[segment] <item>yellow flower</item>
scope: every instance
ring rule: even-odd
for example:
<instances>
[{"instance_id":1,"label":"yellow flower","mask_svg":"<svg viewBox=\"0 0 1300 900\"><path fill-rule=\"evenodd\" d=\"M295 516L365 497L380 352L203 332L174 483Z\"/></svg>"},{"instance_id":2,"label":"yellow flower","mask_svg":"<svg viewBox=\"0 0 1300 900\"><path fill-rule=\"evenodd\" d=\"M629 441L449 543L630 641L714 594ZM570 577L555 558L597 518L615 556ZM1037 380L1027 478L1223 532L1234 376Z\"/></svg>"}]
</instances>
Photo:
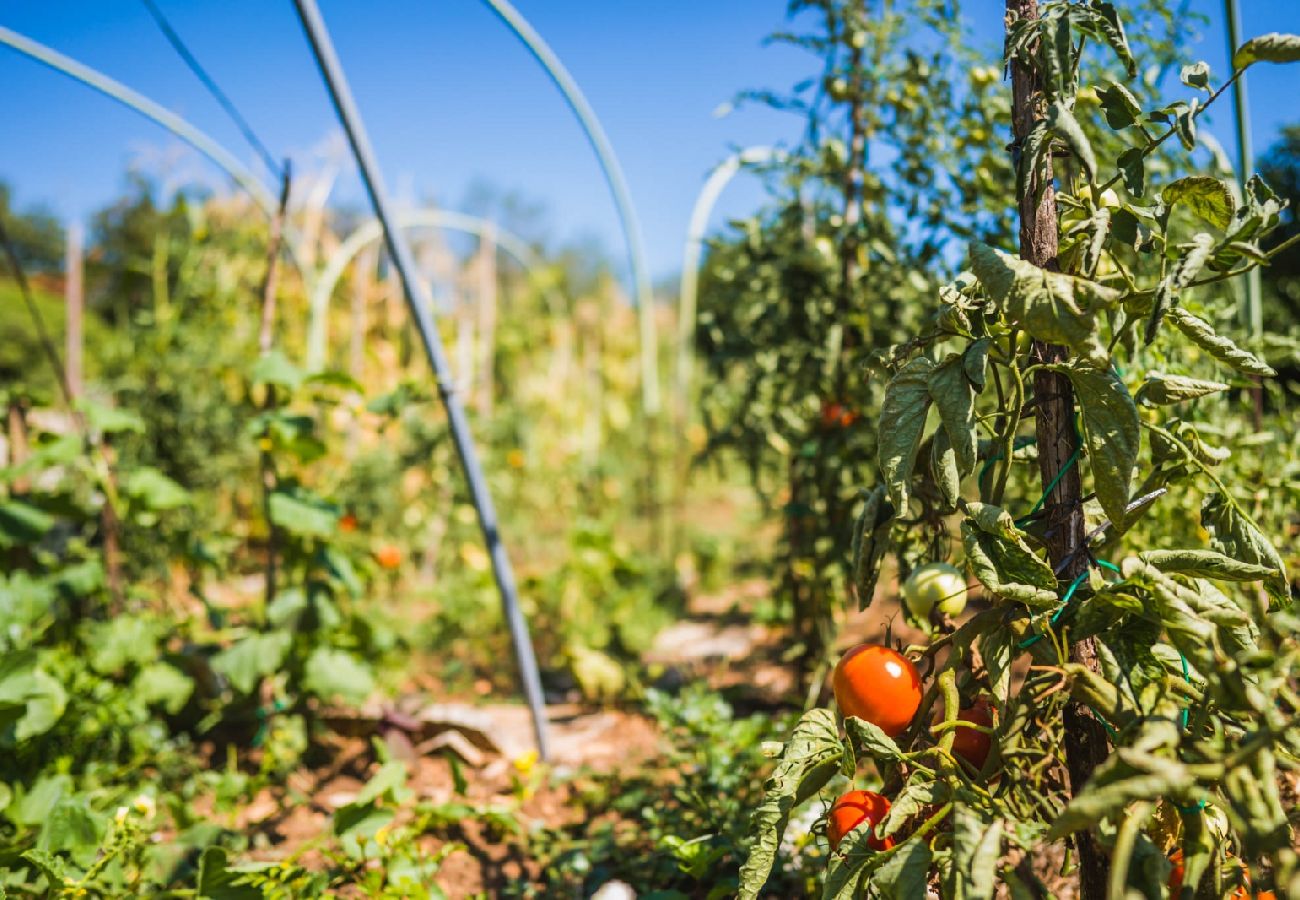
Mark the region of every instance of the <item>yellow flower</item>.
<instances>
[{"instance_id":1,"label":"yellow flower","mask_svg":"<svg viewBox=\"0 0 1300 900\"><path fill-rule=\"evenodd\" d=\"M507 462L510 467L517 469L522 469L526 461L524 453L518 449L512 449L507 454Z\"/></svg>"},{"instance_id":2,"label":"yellow flower","mask_svg":"<svg viewBox=\"0 0 1300 900\"><path fill-rule=\"evenodd\" d=\"M527 752L513 760L513 766L519 774L525 776L530 773L540 758L536 749Z\"/></svg>"},{"instance_id":3,"label":"yellow flower","mask_svg":"<svg viewBox=\"0 0 1300 900\"><path fill-rule=\"evenodd\" d=\"M114 816L116 824L120 825L125 822L129 814L130 810L128 806L119 806L116 811Z\"/></svg>"},{"instance_id":4,"label":"yellow flower","mask_svg":"<svg viewBox=\"0 0 1300 900\"><path fill-rule=\"evenodd\" d=\"M389 826L385 825L378 828L374 835L374 841L380 848L385 847L388 841L390 830Z\"/></svg>"}]
</instances>

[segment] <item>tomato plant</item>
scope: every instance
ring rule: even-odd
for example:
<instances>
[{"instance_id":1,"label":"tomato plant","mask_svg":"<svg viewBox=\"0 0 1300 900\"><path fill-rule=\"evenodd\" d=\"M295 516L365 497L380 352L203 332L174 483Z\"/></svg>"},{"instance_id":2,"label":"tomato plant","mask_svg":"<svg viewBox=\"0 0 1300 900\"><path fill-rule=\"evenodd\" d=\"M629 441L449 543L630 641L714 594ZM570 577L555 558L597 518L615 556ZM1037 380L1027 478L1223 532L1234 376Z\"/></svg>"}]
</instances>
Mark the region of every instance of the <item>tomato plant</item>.
<instances>
[{"instance_id":1,"label":"tomato plant","mask_svg":"<svg viewBox=\"0 0 1300 900\"><path fill-rule=\"evenodd\" d=\"M1224 476L1231 449L1215 442L1205 418L1239 416L1231 392L1274 373L1260 357L1216 328L1218 286L1247 274L1289 245L1263 250L1283 205L1258 176L1240 190L1211 174L1183 174L1161 154L1170 141L1194 151L1199 117L1249 65L1300 61L1300 36L1266 35L1237 48L1228 77L1216 83L1203 62L1181 70L1189 98L1151 109L1129 87L1140 69L1117 8L1106 2L1008 2L1007 69L1010 75L1020 254L972 242L965 271L941 290L932 320L889 355L875 456L881 475L856 526L857 578L872 586L883 557L921 519L960 521L962 565L989 605L954 629L907 651L928 680L914 724L903 730L886 728L840 697L847 738L828 709L812 710L796 726L752 826L754 844L742 875L742 897L758 897L779 840L780 820L770 813L810 798L838 771L852 778L869 758L893 803L879 836L908 835L887 851L850 832L830 859L824 896L918 896L931 884L945 896L990 896L999 882L1013 891L1040 890L1038 873L1010 864L1002 849L1061 854L1071 841L1077 864L1065 873L1085 899L1127 890L1158 897L1165 891L1170 843L1182 847L1183 884L1230 891L1220 865L1232 853L1250 869L1253 882L1297 893L1300 876L1279 784L1279 767L1294 767L1298 748L1294 599L1285 561L1261 524L1280 521ZM956 762L979 760L961 698L988 696L991 742L977 774ZM1200 527L1188 534L1169 509L1200 508ZM938 698L945 713L932 738L922 727ZM1128 76L1105 75L1088 57L1110 59ZM1032 666L1020 684L1012 669Z\"/></svg>"}]
</instances>

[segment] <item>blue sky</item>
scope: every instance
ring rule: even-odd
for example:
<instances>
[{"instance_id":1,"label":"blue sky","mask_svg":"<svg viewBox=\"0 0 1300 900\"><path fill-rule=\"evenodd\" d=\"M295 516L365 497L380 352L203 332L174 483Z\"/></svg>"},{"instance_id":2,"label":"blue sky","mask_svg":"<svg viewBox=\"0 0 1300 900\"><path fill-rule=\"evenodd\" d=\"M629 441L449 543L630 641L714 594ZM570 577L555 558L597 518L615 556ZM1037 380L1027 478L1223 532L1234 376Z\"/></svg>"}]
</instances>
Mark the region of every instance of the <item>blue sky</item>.
<instances>
[{"instance_id":1,"label":"blue sky","mask_svg":"<svg viewBox=\"0 0 1300 900\"><path fill-rule=\"evenodd\" d=\"M553 244L593 235L613 254L623 248L612 202L578 126L535 62L479 0L390 0L383 2L320 0L391 187L410 196L432 195L445 205L458 206L476 179L518 191L545 204ZM691 205L708 172L733 147L795 140L798 119L754 107L719 118L714 111L745 87L785 87L814 71L809 57L788 47L763 46L762 37L785 24L785 0L662 0L658 3L517 0L516 4L564 60L602 119L623 164L642 223L652 270L659 278L676 271ZM211 170L180 153L174 138L80 85L0 46L1 177L15 187L19 204L44 203L63 218L83 217L120 193L128 165L171 166L176 177ZM305 159L336 126L289 0L156 0L181 35L275 153ZM170 48L141 4L132 0L0 0L0 23L96 67L188 118L262 173L251 149ZM1256 151L1263 152L1282 124L1300 120L1300 71L1262 64L1251 70L1249 85ZM1241 0L1244 37L1271 31L1300 32L1300 1ZM1220 74L1227 69L1220 0L1190 0L1190 7L1211 17L1194 52ZM969 0L963 5L992 61L998 52L1002 0ZM750 209L760 198L756 185L735 182L718 208L714 224ZM1231 150L1229 106L1223 105L1209 126ZM354 178L338 191L344 201L360 199Z\"/></svg>"}]
</instances>

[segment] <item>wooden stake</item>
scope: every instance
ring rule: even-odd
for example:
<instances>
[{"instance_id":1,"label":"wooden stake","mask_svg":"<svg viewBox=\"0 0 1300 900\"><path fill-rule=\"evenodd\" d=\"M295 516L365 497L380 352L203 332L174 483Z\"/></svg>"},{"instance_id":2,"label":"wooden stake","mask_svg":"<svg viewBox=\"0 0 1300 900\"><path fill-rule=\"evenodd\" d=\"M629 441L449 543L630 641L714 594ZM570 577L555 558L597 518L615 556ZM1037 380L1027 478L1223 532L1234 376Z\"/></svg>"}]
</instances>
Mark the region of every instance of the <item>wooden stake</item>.
<instances>
[{"instance_id":1,"label":"wooden stake","mask_svg":"<svg viewBox=\"0 0 1300 900\"><path fill-rule=\"evenodd\" d=\"M1074 426L1075 404L1071 381L1061 373L1040 369L1035 372L1033 391L1037 409L1035 421L1040 473L1045 486L1060 477L1043 506L1049 559L1061 578L1071 582L1088 568L1088 555L1080 551L1086 539L1079 466L1069 463L1078 448L1079 436ZM1031 174L1019 206L1020 257L1042 268L1059 271L1057 214L1050 159L1041 169ZM1066 756L1072 794L1077 795L1108 753L1107 737L1100 722L1078 703L1070 703L1065 710ZM1018 147L1044 112L1043 88L1034 70L1013 60L1011 68L1013 97L1013 131ZM1108 860L1093 831L1077 833L1081 900L1103 900L1107 894ZM1030 353L1035 363L1064 362L1068 357L1068 348L1035 340ZM1016 20L1038 18L1038 0L1006 0L1007 27ZM1088 639L1071 645L1070 658L1094 671L1099 670L1095 641Z\"/></svg>"},{"instance_id":2,"label":"wooden stake","mask_svg":"<svg viewBox=\"0 0 1300 900\"><path fill-rule=\"evenodd\" d=\"M83 376L83 350L84 344L83 327L84 305L83 273L84 269L84 236L80 222L73 222L68 226L66 238L65 276L66 326L65 358L64 363L69 393L74 400L81 397L84 391Z\"/></svg>"}]
</instances>

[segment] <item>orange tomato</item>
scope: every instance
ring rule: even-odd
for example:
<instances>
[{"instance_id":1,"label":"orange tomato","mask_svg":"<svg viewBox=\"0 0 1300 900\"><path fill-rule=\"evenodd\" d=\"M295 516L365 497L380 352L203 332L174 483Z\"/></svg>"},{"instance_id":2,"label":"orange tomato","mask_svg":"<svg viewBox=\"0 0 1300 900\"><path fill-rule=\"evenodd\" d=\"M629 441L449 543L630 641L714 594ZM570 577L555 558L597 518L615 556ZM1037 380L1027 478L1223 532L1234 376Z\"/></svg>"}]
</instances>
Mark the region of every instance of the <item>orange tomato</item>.
<instances>
[{"instance_id":1,"label":"orange tomato","mask_svg":"<svg viewBox=\"0 0 1300 900\"><path fill-rule=\"evenodd\" d=\"M903 732L912 721L921 702L920 678L913 664L904 656L891 648L879 645L861 644L847 651L836 666L832 681L835 697L841 712L845 717L855 716L876 725L892 738Z\"/></svg>"},{"instance_id":2,"label":"orange tomato","mask_svg":"<svg viewBox=\"0 0 1300 900\"><path fill-rule=\"evenodd\" d=\"M385 569L392 570L398 568L402 561L402 554L401 549L393 545L383 545L375 553L376 558L380 566Z\"/></svg>"},{"instance_id":3,"label":"orange tomato","mask_svg":"<svg viewBox=\"0 0 1300 900\"><path fill-rule=\"evenodd\" d=\"M991 736L982 732L967 728L957 727L952 749L954 754L968 763L977 771L982 770L987 759L991 746ZM985 727L992 727L992 710L987 698L981 696L972 706L959 712L958 720Z\"/></svg>"},{"instance_id":4,"label":"orange tomato","mask_svg":"<svg viewBox=\"0 0 1300 900\"><path fill-rule=\"evenodd\" d=\"M855 790L847 793L836 800L829 813L827 833L832 849L837 849L844 836L865 822L872 831L883 820L890 808L890 802L882 795L869 791ZM867 841L870 847L877 850L891 849L895 842L892 837L880 839L874 836Z\"/></svg>"},{"instance_id":5,"label":"orange tomato","mask_svg":"<svg viewBox=\"0 0 1300 900\"><path fill-rule=\"evenodd\" d=\"M1172 867L1167 884L1171 896L1177 897L1182 888L1185 872L1183 853L1182 849L1176 849L1169 857ZM1243 865L1242 870L1242 876L1245 883L1236 887L1230 896L1232 900L1248 900L1251 896L1249 874ZM1254 896L1259 900L1276 900L1273 891L1262 891ZM1235 858L1230 853L1229 860Z\"/></svg>"}]
</instances>

